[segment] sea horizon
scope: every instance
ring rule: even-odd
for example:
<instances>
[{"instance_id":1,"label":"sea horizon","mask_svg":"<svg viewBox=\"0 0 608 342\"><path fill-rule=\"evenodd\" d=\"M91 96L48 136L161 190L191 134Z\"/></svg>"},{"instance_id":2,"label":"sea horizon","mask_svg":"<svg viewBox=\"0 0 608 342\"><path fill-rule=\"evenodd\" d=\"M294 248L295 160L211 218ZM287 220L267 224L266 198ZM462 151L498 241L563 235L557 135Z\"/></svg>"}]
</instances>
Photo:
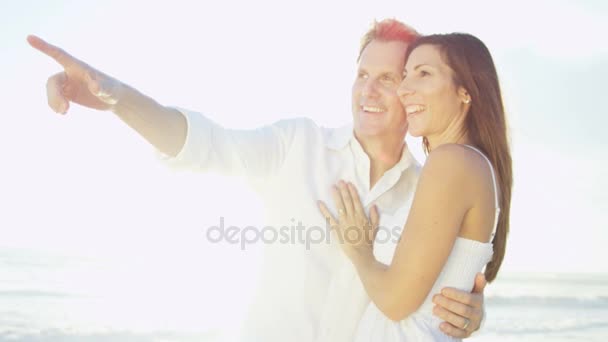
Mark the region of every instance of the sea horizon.
<instances>
[{"instance_id":1,"label":"sea horizon","mask_svg":"<svg viewBox=\"0 0 608 342\"><path fill-rule=\"evenodd\" d=\"M170 264L160 265L152 273L150 267L141 263L125 260L123 264L105 258L69 256L56 253L16 248L0 248L0 341L28 341L43 342L76 341L95 342L108 341L233 341L239 325L238 319L230 323L227 312L237 309L239 318L244 318L247 299L251 292L232 292L236 287L221 288L227 283L212 284L213 293L201 293L196 286L186 288L178 284L190 281L198 282L191 269L197 260L185 261L183 271L175 272ZM584 340L603 341L608 337L608 273L536 272L501 272L496 281L485 288L486 320L481 331L473 336L475 341L536 341L545 338L560 341ZM222 298L237 298L222 305ZM147 272L137 275L143 268Z\"/></svg>"}]
</instances>

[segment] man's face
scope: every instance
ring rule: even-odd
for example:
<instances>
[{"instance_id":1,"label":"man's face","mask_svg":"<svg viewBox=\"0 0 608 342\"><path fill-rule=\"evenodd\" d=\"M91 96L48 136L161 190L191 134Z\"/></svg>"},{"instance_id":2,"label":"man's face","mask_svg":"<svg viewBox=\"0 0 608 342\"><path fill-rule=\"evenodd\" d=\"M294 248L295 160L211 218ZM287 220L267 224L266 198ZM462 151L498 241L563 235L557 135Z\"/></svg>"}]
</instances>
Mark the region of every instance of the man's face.
<instances>
[{"instance_id":1,"label":"man's face","mask_svg":"<svg viewBox=\"0 0 608 342\"><path fill-rule=\"evenodd\" d=\"M407 43L395 41L387 42L374 40L369 43L360 56L357 75L352 88L352 107L355 133L358 138L369 138L373 137L387 139L403 139L407 130L407 120L405 112L397 94L397 90L402 80Z\"/></svg>"}]
</instances>

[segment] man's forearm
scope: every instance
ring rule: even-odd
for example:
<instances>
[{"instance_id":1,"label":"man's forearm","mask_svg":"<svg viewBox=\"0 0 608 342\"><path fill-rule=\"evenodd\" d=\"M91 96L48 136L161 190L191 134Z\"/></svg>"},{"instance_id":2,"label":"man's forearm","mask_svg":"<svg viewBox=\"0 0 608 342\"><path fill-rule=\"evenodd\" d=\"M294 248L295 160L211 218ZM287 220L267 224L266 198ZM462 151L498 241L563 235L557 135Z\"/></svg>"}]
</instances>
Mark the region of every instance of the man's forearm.
<instances>
[{"instance_id":1,"label":"man's forearm","mask_svg":"<svg viewBox=\"0 0 608 342\"><path fill-rule=\"evenodd\" d=\"M151 98L143 94L137 90L123 83L120 92L120 97L117 103L112 107L112 111L123 121L137 132L162 153L171 156L176 156L182 148L185 142L187 133L187 121L183 115L175 109L163 106Z\"/></svg>"}]
</instances>

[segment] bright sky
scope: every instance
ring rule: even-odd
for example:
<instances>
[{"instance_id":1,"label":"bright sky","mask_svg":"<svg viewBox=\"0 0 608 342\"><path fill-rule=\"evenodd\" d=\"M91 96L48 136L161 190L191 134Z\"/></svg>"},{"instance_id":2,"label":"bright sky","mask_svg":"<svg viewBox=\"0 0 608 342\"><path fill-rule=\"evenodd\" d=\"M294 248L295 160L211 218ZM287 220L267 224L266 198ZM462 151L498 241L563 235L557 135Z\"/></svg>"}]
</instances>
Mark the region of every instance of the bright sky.
<instances>
[{"instance_id":1,"label":"bright sky","mask_svg":"<svg viewBox=\"0 0 608 342\"><path fill-rule=\"evenodd\" d=\"M59 65L26 45L25 36L34 32L92 65L128 83L162 103L199 110L228 127L253 127L287 117L308 116L323 125L338 125L350 121L350 91L359 39L374 18L397 17L425 33L465 31L479 36L492 51L501 79L512 131L515 178L511 231L503 271L564 272L608 272L608 232L605 215L608 204L608 182L601 172L607 169L608 115L604 102L608 69L608 47L600 37L608 33L608 5L602 1L527 1L515 2L475 1L436 2L432 1L358 2L220 1L212 3L173 1L171 5L113 0L100 2L62 1L43 2L25 1L0 3L0 88L4 105L0 117L0 146L4 157L0 174L0 246L58 251L126 260L152 260L168 265L188 259L216 271L238 267L256 260L237 250L204 244L203 228L219 223L219 216L228 217L235 226L260 222L260 205L240 181L212 175L175 174L158 164L150 147L111 113L89 111L74 105L66 118L55 114L46 105L45 84L47 77L60 70ZM420 157L417 141L409 141Z\"/></svg>"}]
</instances>

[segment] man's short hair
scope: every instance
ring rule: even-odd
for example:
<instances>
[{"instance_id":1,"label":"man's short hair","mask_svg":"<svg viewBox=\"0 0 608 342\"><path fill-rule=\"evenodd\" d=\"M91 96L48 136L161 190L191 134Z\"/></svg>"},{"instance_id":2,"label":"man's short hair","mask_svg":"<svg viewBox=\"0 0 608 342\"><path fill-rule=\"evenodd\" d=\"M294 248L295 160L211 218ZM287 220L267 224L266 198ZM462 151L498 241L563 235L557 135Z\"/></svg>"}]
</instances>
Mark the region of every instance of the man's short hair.
<instances>
[{"instance_id":1,"label":"man's short hair","mask_svg":"<svg viewBox=\"0 0 608 342\"><path fill-rule=\"evenodd\" d=\"M401 22L395 19L385 19L380 21L374 21L373 25L362 38L360 48L359 55L357 59L358 62L364 49L372 40L387 41L401 41L409 44L421 35L412 28Z\"/></svg>"}]
</instances>

